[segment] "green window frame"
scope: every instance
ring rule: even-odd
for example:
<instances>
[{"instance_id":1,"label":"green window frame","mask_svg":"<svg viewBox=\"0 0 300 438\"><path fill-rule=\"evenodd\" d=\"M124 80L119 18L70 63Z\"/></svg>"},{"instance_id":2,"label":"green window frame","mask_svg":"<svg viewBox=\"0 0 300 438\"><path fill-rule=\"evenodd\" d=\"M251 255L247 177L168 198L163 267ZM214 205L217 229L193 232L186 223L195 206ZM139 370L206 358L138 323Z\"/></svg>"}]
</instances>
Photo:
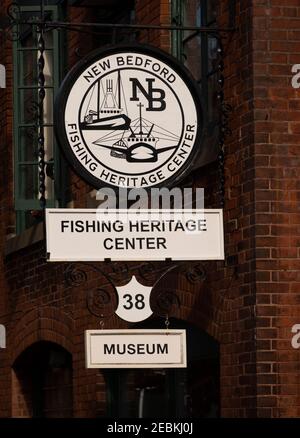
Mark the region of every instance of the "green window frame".
<instances>
[{"instance_id":1,"label":"green window frame","mask_svg":"<svg viewBox=\"0 0 300 438\"><path fill-rule=\"evenodd\" d=\"M16 234L20 233L38 221L42 216L37 213L40 209L39 194L37 123L38 81L37 67L38 63L37 34L36 26L32 26L24 25L16 25L19 38L13 42L13 102L14 106L13 123L14 169L14 196L16 216ZM65 202L64 198L66 173L65 164L55 139L53 127L53 111L54 101L65 67L63 62L64 44L64 33L56 29L45 32L45 85L46 97L44 101L45 116L44 120L45 138L46 188L47 208L64 207ZM20 6L20 18L32 19L39 18L40 7L34 6ZM45 12L48 20L57 21L62 19L62 8L56 4L51 6L45 6Z\"/></svg>"},{"instance_id":2,"label":"green window frame","mask_svg":"<svg viewBox=\"0 0 300 438\"><path fill-rule=\"evenodd\" d=\"M205 116L207 133L210 138L217 142L217 131L220 120L220 109L217 97L218 89L218 51L217 53L218 41L214 35L205 32L201 33L194 31L179 30L172 32L171 48L173 56L177 57L190 71L198 83L201 90L203 108ZM214 0L172 0L171 15L172 13L172 23L180 26L217 27L217 21L218 1Z\"/></svg>"}]
</instances>

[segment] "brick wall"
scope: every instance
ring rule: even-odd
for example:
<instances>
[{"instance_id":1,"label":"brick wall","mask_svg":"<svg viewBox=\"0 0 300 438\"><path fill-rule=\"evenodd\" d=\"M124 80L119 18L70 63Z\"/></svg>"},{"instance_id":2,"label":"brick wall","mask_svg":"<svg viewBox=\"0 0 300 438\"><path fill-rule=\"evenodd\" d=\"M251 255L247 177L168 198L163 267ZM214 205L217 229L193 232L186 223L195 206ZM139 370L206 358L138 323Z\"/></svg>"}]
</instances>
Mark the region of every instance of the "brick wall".
<instances>
[{"instance_id":1,"label":"brick wall","mask_svg":"<svg viewBox=\"0 0 300 438\"><path fill-rule=\"evenodd\" d=\"M254 1L237 2L238 30L229 46L225 59L226 97L234 109L232 120L233 135L226 144L226 196L225 223L227 247L226 253L229 258L237 256L237 278L230 286L231 294L234 298L229 305L225 325L222 330L225 335L222 345L224 356L222 360L222 382L223 416L299 417L299 351L291 349L291 328L300 318L299 300L297 296L299 289L299 219L298 194L299 160L297 156L300 138L297 131L299 122L299 91L291 88L291 66L300 60L299 32L300 26L299 2L295 1Z\"/></svg>"},{"instance_id":2,"label":"brick wall","mask_svg":"<svg viewBox=\"0 0 300 438\"><path fill-rule=\"evenodd\" d=\"M171 5L168 0L136 0L135 5L136 21L138 24L157 25L166 25L170 24L170 19ZM153 45L161 48L169 52L170 46L170 35L169 31L163 30L158 30L145 30L141 31L138 38L140 42Z\"/></svg>"},{"instance_id":3,"label":"brick wall","mask_svg":"<svg viewBox=\"0 0 300 438\"><path fill-rule=\"evenodd\" d=\"M300 92L291 87L291 67L300 60L300 3L293 0L282 2L274 0L268 3L256 1L253 9L254 17L254 99L256 171L255 175L256 229L257 331L257 383L258 393L257 402L259 415L281 417L300 416L299 351L291 348L291 326L300 321L299 280L299 231L299 202L300 196L299 175L300 163L298 155L300 145L299 126L300 108L299 104Z\"/></svg>"}]
</instances>

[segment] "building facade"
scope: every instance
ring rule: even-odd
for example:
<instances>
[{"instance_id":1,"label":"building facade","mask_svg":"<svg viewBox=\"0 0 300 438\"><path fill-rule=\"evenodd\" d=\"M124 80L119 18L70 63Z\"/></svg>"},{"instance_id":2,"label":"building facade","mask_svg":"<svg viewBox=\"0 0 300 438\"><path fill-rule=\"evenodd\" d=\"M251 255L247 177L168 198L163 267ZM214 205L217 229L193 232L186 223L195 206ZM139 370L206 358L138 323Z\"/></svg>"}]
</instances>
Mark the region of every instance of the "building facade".
<instances>
[{"instance_id":1,"label":"building facade","mask_svg":"<svg viewBox=\"0 0 300 438\"><path fill-rule=\"evenodd\" d=\"M95 189L82 180L68 165L55 138L53 130L53 103L63 79L72 66L94 49L108 44L137 43L150 44L172 54L186 66L199 84L205 117L204 153L190 174L181 182L181 187L205 187L205 208L224 208L225 260L186 263L164 262L48 263L46 255L44 221L40 200L40 180L38 132L40 76L39 27L29 23L40 17L40 2L18 0L19 7L10 8L10 1L2 0L0 8L0 63L6 67L6 88L0 88L1 169L0 174L0 323L6 328L6 348L0 348L0 417L7 417L245 417L300 417L300 350L292 346L292 328L300 322L299 275L300 216L298 204L300 197L300 163L298 155L300 144L300 93L296 82L292 85L293 67L300 62L300 6L298 0L238 0L211 0L45 1L44 12L47 22L54 23L44 31L45 48L44 55L45 98L43 115L45 155L45 192L47 207L87 208L96 206ZM167 322L173 328L187 329L188 365L186 369L97 370L85 368L84 330L102 328L164 328ZM155 314L143 323L131 324L120 319L114 312L116 305L111 289L111 282L119 286L127 284L133 274L145 286L154 286L152 302Z\"/></svg>"}]
</instances>

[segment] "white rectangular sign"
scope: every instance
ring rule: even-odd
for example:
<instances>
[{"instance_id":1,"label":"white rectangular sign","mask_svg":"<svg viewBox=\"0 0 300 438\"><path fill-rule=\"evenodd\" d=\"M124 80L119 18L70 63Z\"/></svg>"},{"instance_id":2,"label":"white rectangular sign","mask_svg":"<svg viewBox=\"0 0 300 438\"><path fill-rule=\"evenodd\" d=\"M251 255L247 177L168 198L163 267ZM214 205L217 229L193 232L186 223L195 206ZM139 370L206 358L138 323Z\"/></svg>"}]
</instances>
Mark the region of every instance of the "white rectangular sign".
<instances>
[{"instance_id":1,"label":"white rectangular sign","mask_svg":"<svg viewBox=\"0 0 300 438\"><path fill-rule=\"evenodd\" d=\"M145 260L163 260L167 259L180 260L224 260L223 223L222 209L190 210L122 210L71 209L46 209L47 252L49 261L84 261L123 260L130 261Z\"/></svg>"},{"instance_id":2,"label":"white rectangular sign","mask_svg":"<svg viewBox=\"0 0 300 438\"><path fill-rule=\"evenodd\" d=\"M85 332L86 368L181 368L186 367L186 330L168 330L154 329L152 330L88 330Z\"/></svg>"}]
</instances>

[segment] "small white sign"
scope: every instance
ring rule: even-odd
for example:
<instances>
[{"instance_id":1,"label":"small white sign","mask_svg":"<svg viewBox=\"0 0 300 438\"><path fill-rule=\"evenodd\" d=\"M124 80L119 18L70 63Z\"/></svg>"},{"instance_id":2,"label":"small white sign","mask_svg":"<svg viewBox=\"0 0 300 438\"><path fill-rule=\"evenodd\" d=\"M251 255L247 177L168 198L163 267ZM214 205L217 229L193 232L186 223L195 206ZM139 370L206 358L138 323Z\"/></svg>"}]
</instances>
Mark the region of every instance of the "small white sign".
<instances>
[{"instance_id":1,"label":"small white sign","mask_svg":"<svg viewBox=\"0 0 300 438\"><path fill-rule=\"evenodd\" d=\"M154 329L152 330L88 330L85 332L86 364L86 368L182 368L186 367L186 330L168 330Z\"/></svg>"},{"instance_id":2,"label":"small white sign","mask_svg":"<svg viewBox=\"0 0 300 438\"><path fill-rule=\"evenodd\" d=\"M190 210L122 210L71 209L46 209L47 250L48 260L53 262L68 261L82 261L125 260L130 261L145 260L163 260L167 259L180 260L224 260L223 223L222 209Z\"/></svg>"},{"instance_id":3,"label":"small white sign","mask_svg":"<svg viewBox=\"0 0 300 438\"><path fill-rule=\"evenodd\" d=\"M128 284L121 286L117 286L116 288L118 295L119 300L117 309L115 313L122 319L129 322L139 322L144 320L150 317L153 313L150 306L150 295L153 287L148 287L143 285L137 281L135 276L133 276Z\"/></svg>"}]
</instances>

